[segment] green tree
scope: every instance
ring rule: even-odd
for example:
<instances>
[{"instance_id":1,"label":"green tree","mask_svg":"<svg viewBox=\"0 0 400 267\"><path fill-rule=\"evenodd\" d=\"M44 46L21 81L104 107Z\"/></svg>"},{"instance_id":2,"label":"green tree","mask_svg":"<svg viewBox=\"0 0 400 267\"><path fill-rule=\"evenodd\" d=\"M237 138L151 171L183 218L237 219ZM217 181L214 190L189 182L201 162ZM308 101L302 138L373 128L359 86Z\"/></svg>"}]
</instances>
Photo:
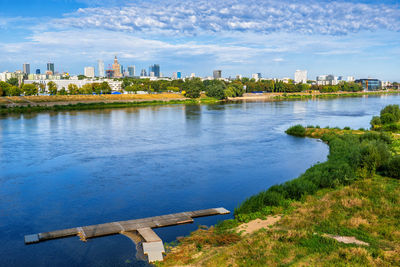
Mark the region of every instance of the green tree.
<instances>
[{"instance_id":1,"label":"green tree","mask_svg":"<svg viewBox=\"0 0 400 267\"><path fill-rule=\"evenodd\" d=\"M190 79L186 79L182 86L184 91L185 91L185 97L192 98L199 98L201 93L204 89L204 85L200 78L194 78Z\"/></svg>"},{"instance_id":2,"label":"green tree","mask_svg":"<svg viewBox=\"0 0 400 267\"><path fill-rule=\"evenodd\" d=\"M58 88L56 83L52 81L51 81L47 84L48 90L50 95L56 95L57 93Z\"/></svg>"},{"instance_id":3,"label":"green tree","mask_svg":"<svg viewBox=\"0 0 400 267\"><path fill-rule=\"evenodd\" d=\"M109 84L107 84L109 83L105 81L100 84L101 92L104 94L111 94L112 89L111 88Z\"/></svg>"},{"instance_id":4,"label":"green tree","mask_svg":"<svg viewBox=\"0 0 400 267\"><path fill-rule=\"evenodd\" d=\"M78 90L79 90L78 86L75 84L70 83L68 86L68 93L71 95L76 95L78 94Z\"/></svg>"},{"instance_id":5,"label":"green tree","mask_svg":"<svg viewBox=\"0 0 400 267\"><path fill-rule=\"evenodd\" d=\"M88 83L89 84L85 84L79 89L79 93L82 94L92 94L93 92L93 88L92 84Z\"/></svg>"},{"instance_id":6,"label":"green tree","mask_svg":"<svg viewBox=\"0 0 400 267\"><path fill-rule=\"evenodd\" d=\"M6 96L20 96L21 94L21 89L19 87L15 86L10 86L8 89L6 94L8 95Z\"/></svg>"},{"instance_id":7,"label":"green tree","mask_svg":"<svg viewBox=\"0 0 400 267\"><path fill-rule=\"evenodd\" d=\"M380 113L381 117L381 121L384 114L392 114L396 122L400 120L400 110L399 105L389 105L382 109ZM382 123L384 123L383 120Z\"/></svg>"},{"instance_id":8,"label":"green tree","mask_svg":"<svg viewBox=\"0 0 400 267\"><path fill-rule=\"evenodd\" d=\"M57 94L60 95L67 95L67 91L65 87L63 87L59 90L58 90Z\"/></svg>"},{"instance_id":9,"label":"green tree","mask_svg":"<svg viewBox=\"0 0 400 267\"><path fill-rule=\"evenodd\" d=\"M1 81L0 82L0 96L8 95L7 94L8 91L11 86L11 85L5 82Z\"/></svg>"},{"instance_id":10,"label":"green tree","mask_svg":"<svg viewBox=\"0 0 400 267\"><path fill-rule=\"evenodd\" d=\"M87 78L85 75L78 75L78 80L83 80Z\"/></svg>"},{"instance_id":11,"label":"green tree","mask_svg":"<svg viewBox=\"0 0 400 267\"><path fill-rule=\"evenodd\" d=\"M226 88L225 83L219 80L212 80L206 87L206 94L208 97L212 97L220 100L226 98L225 93L226 92L224 92Z\"/></svg>"},{"instance_id":12,"label":"green tree","mask_svg":"<svg viewBox=\"0 0 400 267\"><path fill-rule=\"evenodd\" d=\"M19 84L18 79L16 78L11 78L6 81L6 82L13 86L18 86Z\"/></svg>"},{"instance_id":13,"label":"green tree","mask_svg":"<svg viewBox=\"0 0 400 267\"><path fill-rule=\"evenodd\" d=\"M46 85L44 83L40 83L39 86L39 91L41 94L45 94L46 92Z\"/></svg>"},{"instance_id":14,"label":"green tree","mask_svg":"<svg viewBox=\"0 0 400 267\"><path fill-rule=\"evenodd\" d=\"M23 84L22 88L22 92L27 96L36 95L38 94L38 89L36 85L32 84Z\"/></svg>"}]
</instances>

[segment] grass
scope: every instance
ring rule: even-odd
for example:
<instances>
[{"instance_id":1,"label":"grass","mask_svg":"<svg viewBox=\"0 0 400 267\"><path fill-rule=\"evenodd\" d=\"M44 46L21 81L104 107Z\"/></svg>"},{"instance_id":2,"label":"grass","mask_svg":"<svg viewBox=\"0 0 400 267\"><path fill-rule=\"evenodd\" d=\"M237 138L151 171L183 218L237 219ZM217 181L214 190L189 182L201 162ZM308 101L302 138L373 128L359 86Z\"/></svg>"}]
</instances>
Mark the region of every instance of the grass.
<instances>
[{"instance_id":1,"label":"grass","mask_svg":"<svg viewBox=\"0 0 400 267\"><path fill-rule=\"evenodd\" d=\"M22 106L9 107L5 105L0 105L0 115L15 114L25 113L58 111L79 110L99 109L118 108L136 107L145 106L165 105L178 104L211 104L221 102L218 100L213 98L187 99L177 99L169 98L171 99L155 100L132 101L120 102L103 102L83 103L71 104L49 105L30 105L30 104Z\"/></svg>"},{"instance_id":2,"label":"grass","mask_svg":"<svg viewBox=\"0 0 400 267\"><path fill-rule=\"evenodd\" d=\"M292 210L282 218L274 227L263 229L249 235L229 238L233 236L232 232L226 229L220 235L215 235L219 228L201 229L193 233L190 237L184 238L178 246L171 248L164 261L158 265L163 266L189 265L196 266L307 266L372 266L376 265L391 266L400 266L400 223L398 219L400 215L400 180L378 176L372 178L358 181L348 186L344 186L336 189L322 190L311 196L307 196L304 200L291 203ZM326 234L353 236L370 244L370 246L362 246L340 243L333 239L326 237ZM215 240L225 240L224 233L228 242L219 243Z\"/></svg>"},{"instance_id":3,"label":"grass","mask_svg":"<svg viewBox=\"0 0 400 267\"><path fill-rule=\"evenodd\" d=\"M182 94L170 93L163 93L159 94L129 94L113 95L109 94L99 95L62 95L40 96L26 96L25 98L29 100L36 103L55 102L81 101L99 101L114 100L112 101L119 100L153 100L176 99L185 99Z\"/></svg>"}]
</instances>

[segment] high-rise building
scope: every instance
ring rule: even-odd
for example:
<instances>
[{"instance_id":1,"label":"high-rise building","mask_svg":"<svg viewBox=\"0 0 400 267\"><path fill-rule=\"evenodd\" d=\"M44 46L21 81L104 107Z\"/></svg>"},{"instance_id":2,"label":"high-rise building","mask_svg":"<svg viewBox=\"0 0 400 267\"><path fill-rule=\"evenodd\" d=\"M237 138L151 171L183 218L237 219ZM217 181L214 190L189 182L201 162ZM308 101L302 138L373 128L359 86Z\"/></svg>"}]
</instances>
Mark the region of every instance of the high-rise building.
<instances>
[{"instance_id":1,"label":"high-rise building","mask_svg":"<svg viewBox=\"0 0 400 267\"><path fill-rule=\"evenodd\" d=\"M213 73L213 78L216 79L220 79L222 76L222 70L214 70Z\"/></svg>"},{"instance_id":2,"label":"high-rise building","mask_svg":"<svg viewBox=\"0 0 400 267\"><path fill-rule=\"evenodd\" d=\"M132 66L128 66L128 73L129 77L134 77L135 75L135 67L133 64Z\"/></svg>"},{"instance_id":3,"label":"high-rise building","mask_svg":"<svg viewBox=\"0 0 400 267\"><path fill-rule=\"evenodd\" d=\"M160 66L157 64L153 64L155 65L151 65L149 68L149 73L150 75L152 71L154 73L154 77L160 77Z\"/></svg>"},{"instance_id":4,"label":"high-rise building","mask_svg":"<svg viewBox=\"0 0 400 267\"><path fill-rule=\"evenodd\" d=\"M36 74L40 74L41 73L40 69L36 69Z\"/></svg>"},{"instance_id":5,"label":"high-rise building","mask_svg":"<svg viewBox=\"0 0 400 267\"><path fill-rule=\"evenodd\" d=\"M321 76L317 76L316 81L317 79L317 85L334 85L335 83L335 76L333 75L319 75Z\"/></svg>"},{"instance_id":6,"label":"high-rise building","mask_svg":"<svg viewBox=\"0 0 400 267\"><path fill-rule=\"evenodd\" d=\"M84 70L84 76L92 78L96 77L95 76L95 68L93 67L85 67Z\"/></svg>"},{"instance_id":7,"label":"high-rise building","mask_svg":"<svg viewBox=\"0 0 400 267\"><path fill-rule=\"evenodd\" d=\"M117 56L115 56L114 63L112 66L112 70L114 71L113 74L114 76L112 77L118 78L122 77L121 68L120 64L118 62Z\"/></svg>"},{"instance_id":8,"label":"high-rise building","mask_svg":"<svg viewBox=\"0 0 400 267\"><path fill-rule=\"evenodd\" d=\"M53 75L55 72L55 70L54 63L47 63L47 72L51 72Z\"/></svg>"},{"instance_id":9,"label":"high-rise building","mask_svg":"<svg viewBox=\"0 0 400 267\"><path fill-rule=\"evenodd\" d=\"M120 65L120 72L122 77L124 73L125 72L124 69L123 65Z\"/></svg>"},{"instance_id":10,"label":"high-rise building","mask_svg":"<svg viewBox=\"0 0 400 267\"><path fill-rule=\"evenodd\" d=\"M98 76L100 77L104 77L105 75L104 62L102 60L98 60Z\"/></svg>"},{"instance_id":11,"label":"high-rise building","mask_svg":"<svg viewBox=\"0 0 400 267\"><path fill-rule=\"evenodd\" d=\"M182 77L181 72L174 72L172 76L173 79L181 79Z\"/></svg>"},{"instance_id":12,"label":"high-rise building","mask_svg":"<svg viewBox=\"0 0 400 267\"><path fill-rule=\"evenodd\" d=\"M145 69L142 69L140 75L141 76L145 76L143 77L147 76L147 73Z\"/></svg>"},{"instance_id":13,"label":"high-rise building","mask_svg":"<svg viewBox=\"0 0 400 267\"><path fill-rule=\"evenodd\" d=\"M294 79L295 83L307 83L307 70L296 70L295 74L294 75Z\"/></svg>"},{"instance_id":14,"label":"high-rise building","mask_svg":"<svg viewBox=\"0 0 400 267\"><path fill-rule=\"evenodd\" d=\"M26 74L30 74L30 64L28 63L24 63L23 66L23 73Z\"/></svg>"}]
</instances>

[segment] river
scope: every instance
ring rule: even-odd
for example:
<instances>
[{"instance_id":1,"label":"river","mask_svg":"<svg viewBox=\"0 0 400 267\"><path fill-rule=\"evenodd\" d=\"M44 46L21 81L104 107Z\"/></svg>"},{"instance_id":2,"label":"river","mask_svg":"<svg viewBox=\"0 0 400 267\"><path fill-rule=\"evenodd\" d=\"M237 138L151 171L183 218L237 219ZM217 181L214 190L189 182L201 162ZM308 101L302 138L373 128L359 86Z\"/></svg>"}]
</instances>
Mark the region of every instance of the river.
<instances>
[{"instance_id":1,"label":"river","mask_svg":"<svg viewBox=\"0 0 400 267\"><path fill-rule=\"evenodd\" d=\"M208 105L178 105L102 110L14 115L0 118L0 266L141 266L147 264L135 259L135 246L128 238L119 235L93 239L84 244L76 237L50 241L28 246L24 245L24 235L59 229L215 207L224 207L232 211L245 199L272 185L295 178L312 165L327 158L328 146L317 140L288 136L283 132L293 124L368 128L371 117L387 104L400 104L400 95L389 95L322 100L263 102L243 102ZM165 243L173 241L179 236L187 235L201 225L212 225L233 215L195 219L195 224L155 229Z\"/></svg>"}]
</instances>

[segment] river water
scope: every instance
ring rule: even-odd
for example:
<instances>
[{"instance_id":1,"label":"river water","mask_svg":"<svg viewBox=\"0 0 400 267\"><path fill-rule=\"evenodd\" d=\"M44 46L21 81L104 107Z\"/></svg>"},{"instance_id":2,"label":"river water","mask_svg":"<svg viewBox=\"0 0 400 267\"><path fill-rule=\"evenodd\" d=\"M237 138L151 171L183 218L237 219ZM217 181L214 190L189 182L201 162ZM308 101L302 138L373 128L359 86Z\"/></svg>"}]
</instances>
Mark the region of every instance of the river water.
<instances>
[{"instance_id":1,"label":"river water","mask_svg":"<svg viewBox=\"0 0 400 267\"><path fill-rule=\"evenodd\" d=\"M50 241L28 246L24 245L24 235L80 226L216 207L224 207L232 211L246 198L272 185L297 177L313 164L326 159L328 148L325 144L316 140L287 136L283 131L294 124L363 128L368 128L371 117L387 104L400 104L400 95L299 101L263 102L246 102L209 105L179 105L86 111L30 114L0 117L0 266L141 266L147 264L135 258L135 246L128 238L119 235L93 239L84 244L76 237ZM173 241L179 236L187 235L201 225L212 225L233 215L195 219L194 224L155 229L165 243Z\"/></svg>"}]
</instances>

